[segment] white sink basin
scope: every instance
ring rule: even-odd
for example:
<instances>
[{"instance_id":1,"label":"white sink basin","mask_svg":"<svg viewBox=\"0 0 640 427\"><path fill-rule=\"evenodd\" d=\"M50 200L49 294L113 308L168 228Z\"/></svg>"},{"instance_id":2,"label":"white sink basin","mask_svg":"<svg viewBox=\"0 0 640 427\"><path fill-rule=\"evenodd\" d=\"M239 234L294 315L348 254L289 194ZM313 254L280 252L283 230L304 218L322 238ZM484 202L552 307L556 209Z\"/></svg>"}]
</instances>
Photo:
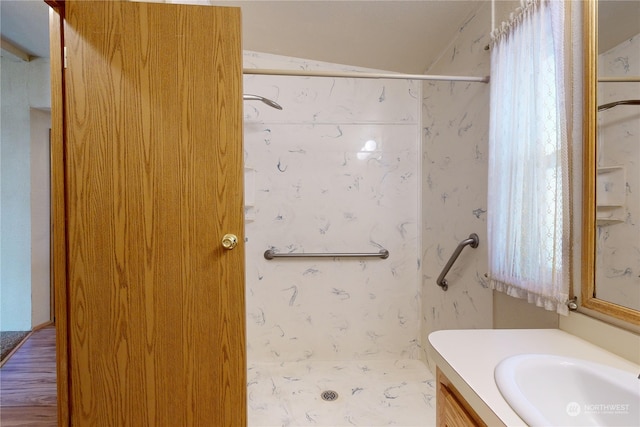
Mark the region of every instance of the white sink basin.
<instances>
[{"instance_id":1,"label":"white sink basin","mask_svg":"<svg viewBox=\"0 0 640 427\"><path fill-rule=\"evenodd\" d=\"M583 360L553 355L537 354L524 354L506 358L497 365L494 373L497 386L504 398L516 413L530 426L640 426L640 380L638 374Z\"/></svg>"}]
</instances>

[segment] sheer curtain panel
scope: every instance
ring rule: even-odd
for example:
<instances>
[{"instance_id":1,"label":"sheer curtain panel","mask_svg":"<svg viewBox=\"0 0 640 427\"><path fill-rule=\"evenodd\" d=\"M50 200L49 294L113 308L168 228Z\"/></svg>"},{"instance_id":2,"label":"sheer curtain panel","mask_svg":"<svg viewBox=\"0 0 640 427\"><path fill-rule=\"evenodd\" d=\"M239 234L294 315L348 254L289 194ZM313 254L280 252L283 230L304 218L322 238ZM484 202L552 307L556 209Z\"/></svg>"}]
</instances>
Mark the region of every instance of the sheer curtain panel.
<instances>
[{"instance_id":1,"label":"sheer curtain panel","mask_svg":"<svg viewBox=\"0 0 640 427\"><path fill-rule=\"evenodd\" d=\"M490 287L562 314L567 314L567 301L569 292L570 248L568 133L568 116L565 103L564 32L564 1L537 0L524 2L511 18L492 33L488 203L488 240Z\"/></svg>"}]
</instances>

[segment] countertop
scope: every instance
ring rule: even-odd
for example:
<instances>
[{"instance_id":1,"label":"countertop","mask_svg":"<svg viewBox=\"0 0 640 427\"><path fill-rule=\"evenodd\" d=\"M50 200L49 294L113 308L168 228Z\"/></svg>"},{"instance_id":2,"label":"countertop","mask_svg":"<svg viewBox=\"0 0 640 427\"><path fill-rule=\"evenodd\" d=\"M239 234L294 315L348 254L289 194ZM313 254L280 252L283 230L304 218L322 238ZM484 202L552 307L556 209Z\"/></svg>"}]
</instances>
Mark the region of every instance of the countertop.
<instances>
[{"instance_id":1,"label":"countertop","mask_svg":"<svg viewBox=\"0 0 640 427\"><path fill-rule=\"evenodd\" d=\"M510 356L527 353L551 354L572 357L600 363L637 374L640 373L640 366L573 335L558 329L505 329L503 330L446 330L433 332L429 336L430 354L438 367L471 406L488 425L526 426L525 422L515 413L501 395L494 380L494 368L503 359Z\"/></svg>"}]
</instances>

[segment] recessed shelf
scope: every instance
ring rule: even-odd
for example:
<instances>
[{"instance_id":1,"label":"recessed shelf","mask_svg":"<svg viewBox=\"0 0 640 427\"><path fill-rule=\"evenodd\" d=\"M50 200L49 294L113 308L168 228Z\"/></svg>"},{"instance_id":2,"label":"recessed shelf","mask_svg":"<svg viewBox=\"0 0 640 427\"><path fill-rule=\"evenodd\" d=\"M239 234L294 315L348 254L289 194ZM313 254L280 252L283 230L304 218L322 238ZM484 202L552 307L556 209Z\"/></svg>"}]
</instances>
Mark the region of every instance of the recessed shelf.
<instances>
[{"instance_id":1,"label":"recessed shelf","mask_svg":"<svg viewBox=\"0 0 640 427\"><path fill-rule=\"evenodd\" d=\"M596 220L598 224L603 225L608 225L625 221L626 211L625 206L614 205L610 205L602 206L598 205L596 212Z\"/></svg>"},{"instance_id":2,"label":"recessed shelf","mask_svg":"<svg viewBox=\"0 0 640 427\"><path fill-rule=\"evenodd\" d=\"M598 207L625 207L626 190L625 167L616 165L617 166L605 166L596 168L598 173L596 187L596 203Z\"/></svg>"},{"instance_id":3,"label":"recessed shelf","mask_svg":"<svg viewBox=\"0 0 640 427\"><path fill-rule=\"evenodd\" d=\"M245 222L253 222L255 219L256 210L255 207L255 176L256 172L254 168L245 165L244 170L244 216Z\"/></svg>"},{"instance_id":4,"label":"recessed shelf","mask_svg":"<svg viewBox=\"0 0 640 427\"><path fill-rule=\"evenodd\" d=\"M616 165L612 166L606 166L598 167L597 170L599 174L619 171L623 171L624 173L624 166L620 165Z\"/></svg>"},{"instance_id":5,"label":"recessed shelf","mask_svg":"<svg viewBox=\"0 0 640 427\"><path fill-rule=\"evenodd\" d=\"M597 218L596 220L596 224L602 226L611 225L621 223L625 221L618 219L611 219Z\"/></svg>"},{"instance_id":6,"label":"recessed shelf","mask_svg":"<svg viewBox=\"0 0 640 427\"><path fill-rule=\"evenodd\" d=\"M244 203L245 207L253 207L255 204L255 169L251 167L245 166L244 169Z\"/></svg>"}]
</instances>

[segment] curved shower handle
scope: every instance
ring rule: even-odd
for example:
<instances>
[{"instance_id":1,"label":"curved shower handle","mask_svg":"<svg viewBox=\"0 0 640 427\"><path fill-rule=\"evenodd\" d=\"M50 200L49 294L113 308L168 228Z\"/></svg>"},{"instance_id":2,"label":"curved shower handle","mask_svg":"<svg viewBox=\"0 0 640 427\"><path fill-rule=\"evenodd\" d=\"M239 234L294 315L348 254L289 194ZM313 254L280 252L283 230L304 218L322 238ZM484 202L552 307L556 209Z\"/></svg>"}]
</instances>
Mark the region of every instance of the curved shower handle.
<instances>
[{"instance_id":1,"label":"curved shower handle","mask_svg":"<svg viewBox=\"0 0 640 427\"><path fill-rule=\"evenodd\" d=\"M260 101L271 107L276 109L281 110L284 108L274 101L264 97L256 95L250 94L243 94L243 100L247 101L248 100L255 100Z\"/></svg>"},{"instance_id":2,"label":"curved shower handle","mask_svg":"<svg viewBox=\"0 0 640 427\"><path fill-rule=\"evenodd\" d=\"M468 238L459 243L457 247L449 260L443 269L437 280L437 285L441 287L444 291L448 291L448 282L445 277L448 272L457 259L460 254L465 246L469 245L473 248L477 248L479 244L479 238L477 234L471 233Z\"/></svg>"}]
</instances>

